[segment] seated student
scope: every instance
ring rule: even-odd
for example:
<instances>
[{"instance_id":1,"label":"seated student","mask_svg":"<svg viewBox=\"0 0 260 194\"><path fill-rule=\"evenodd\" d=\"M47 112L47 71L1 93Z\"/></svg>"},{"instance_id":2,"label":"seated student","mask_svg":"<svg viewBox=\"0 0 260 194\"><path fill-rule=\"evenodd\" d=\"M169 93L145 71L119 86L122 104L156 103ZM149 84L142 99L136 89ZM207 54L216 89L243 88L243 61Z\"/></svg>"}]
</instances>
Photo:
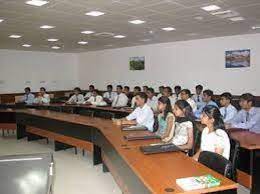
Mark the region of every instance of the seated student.
<instances>
[{"instance_id":1,"label":"seated student","mask_svg":"<svg viewBox=\"0 0 260 194\"><path fill-rule=\"evenodd\" d=\"M92 93L92 95L86 102L85 100L85 104L89 104L99 106L104 106L108 104L104 101L102 96L100 94L99 96L99 91L96 89L94 89Z\"/></svg>"},{"instance_id":2,"label":"seated student","mask_svg":"<svg viewBox=\"0 0 260 194\"><path fill-rule=\"evenodd\" d=\"M180 100L181 99L180 95L181 89L182 91L181 86L175 86L174 89L175 93L172 95L175 99L175 101Z\"/></svg>"},{"instance_id":3,"label":"seated student","mask_svg":"<svg viewBox=\"0 0 260 194\"><path fill-rule=\"evenodd\" d=\"M158 119L158 131L155 133L160 136L163 142L169 142L172 138L174 133L175 121L175 117L173 114L172 107L169 98L165 96L163 96L158 99L158 109L159 113L157 117Z\"/></svg>"},{"instance_id":4,"label":"seated student","mask_svg":"<svg viewBox=\"0 0 260 194\"><path fill-rule=\"evenodd\" d=\"M192 98L196 103L198 108L203 105L203 86L201 85L197 85L195 88L196 93L192 96Z\"/></svg>"},{"instance_id":5,"label":"seated student","mask_svg":"<svg viewBox=\"0 0 260 194\"><path fill-rule=\"evenodd\" d=\"M89 88L89 90L85 95L84 97L86 101L87 100L93 95L93 90L95 89L94 85L90 85Z\"/></svg>"},{"instance_id":6,"label":"seated student","mask_svg":"<svg viewBox=\"0 0 260 194\"><path fill-rule=\"evenodd\" d=\"M144 93L147 93L148 88L150 87L147 86L143 86L142 88Z\"/></svg>"},{"instance_id":7,"label":"seated student","mask_svg":"<svg viewBox=\"0 0 260 194\"><path fill-rule=\"evenodd\" d=\"M72 95L68 101L65 103L72 104L83 104L84 102L84 97L81 93L81 89L79 87L75 87L77 88L74 88L74 95Z\"/></svg>"},{"instance_id":8,"label":"seated student","mask_svg":"<svg viewBox=\"0 0 260 194\"><path fill-rule=\"evenodd\" d=\"M146 104L147 100L147 95L144 93L141 92L136 95L136 100L137 108L125 118L117 120L116 119L116 124L121 125L137 125L146 127L149 131L153 132L154 119L154 115L152 109Z\"/></svg>"},{"instance_id":9,"label":"seated student","mask_svg":"<svg viewBox=\"0 0 260 194\"><path fill-rule=\"evenodd\" d=\"M118 85L117 88L117 94L114 99L112 103L112 107L123 107L127 106L128 101L128 97L123 93L123 87L120 85Z\"/></svg>"},{"instance_id":10,"label":"seated student","mask_svg":"<svg viewBox=\"0 0 260 194\"><path fill-rule=\"evenodd\" d=\"M186 89L183 89L180 94L181 95L181 99L184 100L185 100L189 103L192 108L192 109L194 113L197 109L197 106L195 102L191 97L191 94L190 90Z\"/></svg>"},{"instance_id":11,"label":"seated student","mask_svg":"<svg viewBox=\"0 0 260 194\"><path fill-rule=\"evenodd\" d=\"M37 97L34 99L34 103L39 104L49 104L50 102L50 98L49 94L46 93L46 89L43 87L41 87Z\"/></svg>"},{"instance_id":12,"label":"seated student","mask_svg":"<svg viewBox=\"0 0 260 194\"><path fill-rule=\"evenodd\" d=\"M30 87L27 87L24 89L25 93L21 100L20 101L20 102L28 104L33 104L35 96L33 96L35 95L31 93L31 91Z\"/></svg>"},{"instance_id":13,"label":"seated student","mask_svg":"<svg viewBox=\"0 0 260 194\"><path fill-rule=\"evenodd\" d=\"M241 95L239 104L240 104L241 109L237 114L227 126L227 128L238 128L247 129L251 131L256 133L260 133L260 108L258 108L254 107L255 100L253 95L249 93L244 93L246 94Z\"/></svg>"},{"instance_id":14,"label":"seated student","mask_svg":"<svg viewBox=\"0 0 260 194\"><path fill-rule=\"evenodd\" d=\"M125 93L128 98L128 101L127 106L131 106L131 101L133 97L133 95L130 91L130 87L128 86L124 86L123 92Z\"/></svg>"},{"instance_id":15,"label":"seated student","mask_svg":"<svg viewBox=\"0 0 260 194\"><path fill-rule=\"evenodd\" d=\"M141 88L139 86L135 86L134 89L133 93L133 97L131 101L131 107L134 108L136 107L136 97L135 97L140 91L141 93Z\"/></svg>"},{"instance_id":16,"label":"seated student","mask_svg":"<svg viewBox=\"0 0 260 194\"><path fill-rule=\"evenodd\" d=\"M178 100L175 104L173 110L175 117L175 122L174 135L171 141L173 141L171 142L184 150L188 150L192 149L193 145L193 125L194 117L191 106L190 106L188 102L184 100Z\"/></svg>"},{"instance_id":17,"label":"seated student","mask_svg":"<svg viewBox=\"0 0 260 194\"><path fill-rule=\"evenodd\" d=\"M201 116L201 123L207 126L203 129L203 130L201 138L201 142L200 149L196 154L193 159L198 159L200 152L204 151L208 151L216 153L223 156L224 157L229 160L230 154L230 140L228 135L225 130L224 122L222 118L222 116L219 110L216 106L209 105L205 107L204 106L203 112Z\"/></svg>"},{"instance_id":18,"label":"seated student","mask_svg":"<svg viewBox=\"0 0 260 194\"><path fill-rule=\"evenodd\" d=\"M147 101L147 105L151 107L154 112L158 111L157 110L158 100L156 96L155 95L154 89L152 88L148 88L147 93L146 93L148 97Z\"/></svg>"},{"instance_id":19,"label":"seated student","mask_svg":"<svg viewBox=\"0 0 260 194\"><path fill-rule=\"evenodd\" d=\"M103 95L104 101L108 103L109 104L111 104L113 101L116 95L115 91L114 93L113 90L113 86L111 85L107 85L107 90Z\"/></svg>"},{"instance_id":20,"label":"seated student","mask_svg":"<svg viewBox=\"0 0 260 194\"><path fill-rule=\"evenodd\" d=\"M163 96L164 96L168 97L170 101L172 106L175 104L176 100L177 99L172 96L172 88L168 86L166 87L164 87Z\"/></svg>"},{"instance_id":21,"label":"seated student","mask_svg":"<svg viewBox=\"0 0 260 194\"><path fill-rule=\"evenodd\" d=\"M195 111L195 116L196 118L200 118L201 115L204 107L208 105L212 105L217 107L218 109L218 105L212 100L214 93L213 95L213 91L209 90L204 90L203 93L203 104L200 106L201 107L196 110L198 111Z\"/></svg>"},{"instance_id":22,"label":"seated student","mask_svg":"<svg viewBox=\"0 0 260 194\"><path fill-rule=\"evenodd\" d=\"M237 113L237 109L231 104L232 98L232 97L231 93L226 92L226 93L221 94L220 99L220 103L221 107L220 110L221 114L223 117L224 123L229 123L234 117Z\"/></svg>"},{"instance_id":23,"label":"seated student","mask_svg":"<svg viewBox=\"0 0 260 194\"><path fill-rule=\"evenodd\" d=\"M157 96L157 98L160 98L162 95L163 97L164 87L165 86L159 86L159 92Z\"/></svg>"}]
</instances>

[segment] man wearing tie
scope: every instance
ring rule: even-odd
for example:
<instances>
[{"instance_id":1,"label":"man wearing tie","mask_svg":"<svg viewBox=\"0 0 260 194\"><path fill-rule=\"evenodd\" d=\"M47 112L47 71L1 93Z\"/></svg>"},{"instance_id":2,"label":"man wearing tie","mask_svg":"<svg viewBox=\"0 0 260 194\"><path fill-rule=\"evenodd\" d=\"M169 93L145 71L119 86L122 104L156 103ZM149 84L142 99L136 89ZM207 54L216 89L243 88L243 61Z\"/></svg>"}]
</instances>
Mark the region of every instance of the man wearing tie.
<instances>
[{"instance_id":1,"label":"man wearing tie","mask_svg":"<svg viewBox=\"0 0 260 194\"><path fill-rule=\"evenodd\" d=\"M223 117L224 122L227 123L231 122L231 121L235 116L237 113L237 109L231 104L232 98L232 97L231 93L226 92L226 93L221 94L220 99L221 108L220 109L221 114Z\"/></svg>"},{"instance_id":2,"label":"man wearing tie","mask_svg":"<svg viewBox=\"0 0 260 194\"><path fill-rule=\"evenodd\" d=\"M203 104L203 91L202 93L203 89L203 86L201 85L197 85L195 88L196 93L192 96L192 99L196 102L197 106L197 108L200 108Z\"/></svg>"},{"instance_id":3,"label":"man wearing tie","mask_svg":"<svg viewBox=\"0 0 260 194\"><path fill-rule=\"evenodd\" d=\"M239 104L241 108L241 109L238 113L232 120L230 123L225 126L228 128L237 128L246 129L253 132L258 133L260 133L260 108L258 108L254 107L254 104L255 100L253 95L249 93L244 93L246 94L241 95Z\"/></svg>"},{"instance_id":4,"label":"man wearing tie","mask_svg":"<svg viewBox=\"0 0 260 194\"><path fill-rule=\"evenodd\" d=\"M96 89L94 89L92 93L92 95L85 103L85 104L89 104L97 106L104 106L108 104L104 101L102 96L100 94L99 96L99 91Z\"/></svg>"},{"instance_id":5,"label":"man wearing tie","mask_svg":"<svg viewBox=\"0 0 260 194\"><path fill-rule=\"evenodd\" d=\"M81 89L79 87L75 87L77 88L74 88L74 95L70 97L70 99L66 102L69 104L83 104L84 102L84 97L81 93Z\"/></svg>"},{"instance_id":6,"label":"man wearing tie","mask_svg":"<svg viewBox=\"0 0 260 194\"><path fill-rule=\"evenodd\" d=\"M33 104L35 96L33 96L35 95L31 93L31 91L30 87L27 87L24 89L25 93L21 100L20 101L20 102L28 104Z\"/></svg>"},{"instance_id":7,"label":"man wearing tie","mask_svg":"<svg viewBox=\"0 0 260 194\"><path fill-rule=\"evenodd\" d=\"M123 87L120 85L118 85L117 88L117 94L112 103L112 107L123 107L127 106L128 101L128 97L123 93Z\"/></svg>"},{"instance_id":8,"label":"man wearing tie","mask_svg":"<svg viewBox=\"0 0 260 194\"><path fill-rule=\"evenodd\" d=\"M113 86L112 85L108 85L107 88L107 93L106 91L103 95L104 101L108 103L109 104L111 104L113 101L116 95L115 91L114 93L113 90Z\"/></svg>"}]
</instances>

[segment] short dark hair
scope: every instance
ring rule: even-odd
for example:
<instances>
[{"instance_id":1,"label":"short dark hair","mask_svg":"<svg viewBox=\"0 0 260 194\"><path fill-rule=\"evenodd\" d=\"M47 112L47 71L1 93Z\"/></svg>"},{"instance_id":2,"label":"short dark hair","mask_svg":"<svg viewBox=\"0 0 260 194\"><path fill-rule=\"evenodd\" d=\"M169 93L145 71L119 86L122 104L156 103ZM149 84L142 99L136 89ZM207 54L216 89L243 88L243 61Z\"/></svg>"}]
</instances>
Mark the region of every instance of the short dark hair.
<instances>
[{"instance_id":1,"label":"short dark hair","mask_svg":"<svg viewBox=\"0 0 260 194\"><path fill-rule=\"evenodd\" d=\"M128 86L124 86L124 88L130 91L130 87Z\"/></svg>"},{"instance_id":2,"label":"short dark hair","mask_svg":"<svg viewBox=\"0 0 260 194\"><path fill-rule=\"evenodd\" d=\"M135 86L134 89L139 91L140 93L141 90L142 89L138 86Z\"/></svg>"},{"instance_id":3,"label":"short dark hair","mask_svg":"<svg viewBox=\"0 0 260 194\"><path fill-rule=\"evenodd\" d=\"M174 90L181 90L181 86L178 85L174 87Z\"/></svg>"},{"instance_id":4,"label":"short dark hair","mask_svg":"<svg viewBox=\"0 0 260 194\"><path fill-rule=\"evenodd\" d=\"M97 92L95 93L99 94L99 90L98 89L94 89L93 92Z\"/></svg>"},{"instance_id":5,"label":"short dark hair","mask_svg":"<svg viewBox=\"0 0 260 194\"><path fill-rule=\"evenodd\" d=\"M77 92L81 93L81 89L79 87L75 87L74 90L75 91L79 91Z\"/></svg>"},{"instance_id":6,"label":"short dark hair","mask_svg":"<svg viewBox=\"0 0 260 194\"><path fill-rule=\"evenodd\" d=\"M122 90L123 89L122 85L117 85L117 88L120 88Z\"/></svg>"},{"instance_id":7,"label":"short dark hair","mask_svg":"<svg viewBox=\"0 0 260 194\"><path fill-rule=\"evenodd\" d=\"M214 94L213 91L208 89L209 90L205 90L204 89L203 94L206 94L208 96L213 97Z\"/></svg>"},{"instance_id":8,"label":"short dark hair","mask_svg":"<svg viewBox=\"0 0 260 194\"><path fill-rule=\"evenodd\" d=\"M172 93L172 88L168 86L163 88L166 89L171 95Z\"/></svg>"},{"instance_id":9,"label":"short dark hair","mask_svg":"<svg viewBox=\"0 0 260 194\"><path fill-rule=\"evenodd\" d=\"M146 103L148 98L147 94L143 92L139 92L139 94L138 92L136 96L138 96L146 101L144 102Z\"/></svg>"},{"instance_id":10,"label":"short dark hair","mask_svg":"<svg viewBox=\"0 0 260 194\"><path fill-rule=\"evenodd\" d=\"M144 86L142 87L144 88L148 88L146 89L150 88L146 85Z\"/></svg>"},{"instance_id":11,"label":"short dark hair","mask_svg":"<svg viewBox=\"0 0 260 194\"><path fill-rule=\"evenodd\" d=\"M150 87L151 88L149 88L146 90L154 94L155 93L154 89Z\"/></svg>"},{"instance_id":12,"label":"short dark hair","mask_svg":"<svg viewBox=\"0 0 260 194\"><path fill-rule=\"evenodd\" d=\"M232 94L228 92L224 92L226 93L223 93L219 96L222 97L223 97L231 101L232 101Z\"/></svg>"},{"instance_id":13,"label":"short dark hair","mask_svg":"<svg viewBox=\"0 0 260 194\"><path fill-rule=\"evenodd\" d=\"M203 86L202 85L198 85L194 88L201 90L203 90Z\"/></svg>"},{"instance_id":14,"label":"short dark hair","mask_svg":"<svg viewBox=\"0 0 260 194\"><path fill-rule=\"evenodd\" d=\"M111 84L106 86L108 87L106 88L109 88L113 89L113 86Z\"/></svg>"},{"instance_id":15,"label":"short dark hair","mask_svg":"<svg viewBox=\"0 0 260 194\"><path fill-rule=\"evenodd\" d=\"M46 92L46 88L45 87L41 87L40 90L44 90L42 91Z\"/></svg>"},{"instance_id":16,"label":"short dark hair","mask_svg":"<svg viewBox=\"0 0 260 194\"><path fill-rule=\"evenodd\" d=\"M183 92L189 96L190 98L191 94L191 91L188 89L184 89L180 92Z\"/></svg>"},{"instance_id":17,"label":"short dark hair","mask_svg":"<svg viewBox=\"0 0 260 194\"><path fill-rule=\"evenodd\" d=\"M93 85L89 85L89 88L91 88L95 89L95 86Z\"/></svg>"},{"instance_id":18,"label":"short dark hair","mask_svg":"<svg viewBox=\"0 0 260 194\"><path fill-rule=\"evenodd\" d=\"M159 90L161 87L162 89L166 87L163 86L159 86Z\"/></svg>"},{"instance_id":19,"label":"short dark hair","mask_svg":"<svg viewBox=\"0 0 260 194\"><path fill-rule=\"evenodd\" d=\"M240 98L240 99L244 100L248 102L252 102L252 105L256 104L255 103L255 97L250 93L245 93L241 95Z\"/></svg>"},{"instance_id":20,"label":"short dark hair","mask_svg":"<svg viewBox=\"0 0 260 194\"><path fill-rule=\"evenodd\" d=\"M23 90L26 90L30 92L31 92L31 91L30 87L27 87Z\"/></svg>"}]
</instances>

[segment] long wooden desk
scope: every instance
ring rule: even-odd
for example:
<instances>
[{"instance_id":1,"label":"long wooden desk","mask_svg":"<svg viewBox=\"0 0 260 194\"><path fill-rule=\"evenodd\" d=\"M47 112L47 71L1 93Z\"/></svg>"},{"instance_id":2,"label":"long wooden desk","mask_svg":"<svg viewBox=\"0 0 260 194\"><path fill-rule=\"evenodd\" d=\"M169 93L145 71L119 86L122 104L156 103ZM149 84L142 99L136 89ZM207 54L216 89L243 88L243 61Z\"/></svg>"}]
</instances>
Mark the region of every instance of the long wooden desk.
<instances>
[{"instance_id":1,"label":"long wooden desk","mask_svg":"<svg viewBox=\"0 0 260 194\"><path fill-rule=\"evenodd\" d=\"M231 137L236 140L240 142L240 148L238 166L238 182L243 185L250 189L250 193L253 194L259 194L260 192L260 134L253 133L248 131L232 131L231 133Z\"/></svg>"},{"instance_id":2,"label":"long wooden desk","mask_svg":"<svg viewBox=\"0 0 260 194\"><path fill-rule=\"evenodd\" d=\"M22 138L26 136L26 126L31 126L38 127L47 131L50 131L70 137L77 138L86 141L92 142L94 145L93 158L94 156L94 164L100 164L104 161L124 193L143 194L149 193L162 194L166 193L181 194L185 193L192 194L205 193L233 189L237 189L237 184L217 173L200 164L182 153L169 153L147 156L142 154L139 150L139 146L154 142L158 142L158 140L138 141L128 142L122 137L128 132L123 132L119 126L114 125L112 121L98 118L93 118L72 114L62 113L45 110L36 110L26 109L26 110L16 110L16 120L18 128L17 137ZM221 186L213 188L190 192L185 192L175 184L176 178L205 175L206 174L211 174L222 181Z\"/></svg>"}]
</instances>

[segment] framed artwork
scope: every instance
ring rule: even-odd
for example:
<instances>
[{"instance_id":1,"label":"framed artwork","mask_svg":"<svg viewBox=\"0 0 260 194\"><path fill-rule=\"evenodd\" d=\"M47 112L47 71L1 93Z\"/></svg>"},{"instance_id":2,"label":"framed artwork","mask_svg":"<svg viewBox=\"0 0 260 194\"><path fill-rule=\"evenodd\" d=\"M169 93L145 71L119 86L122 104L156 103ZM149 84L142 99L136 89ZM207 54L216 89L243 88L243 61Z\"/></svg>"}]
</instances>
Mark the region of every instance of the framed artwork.
<instances>
[{"instance_id":1,"label":"framed artwork","mask_svg":"<svg viewBox=\"0 0 260 194\"><path fill-rule=\"evenodd\" d=\"M145 57L130 57L129 66L130 66L130 70L144 70L145 68Z\"/></svg>"},{"instance_id":2,"label":"framed artwork","mask_svg":"<svg viewBox=\"0 0 260 194\"><path fill-rule=\"evenodd\" d=\"M240 50L226 51L226 68L237 68L250 67L250 49L243 49L245 50Z\"/></svg>"}]
</instances>

